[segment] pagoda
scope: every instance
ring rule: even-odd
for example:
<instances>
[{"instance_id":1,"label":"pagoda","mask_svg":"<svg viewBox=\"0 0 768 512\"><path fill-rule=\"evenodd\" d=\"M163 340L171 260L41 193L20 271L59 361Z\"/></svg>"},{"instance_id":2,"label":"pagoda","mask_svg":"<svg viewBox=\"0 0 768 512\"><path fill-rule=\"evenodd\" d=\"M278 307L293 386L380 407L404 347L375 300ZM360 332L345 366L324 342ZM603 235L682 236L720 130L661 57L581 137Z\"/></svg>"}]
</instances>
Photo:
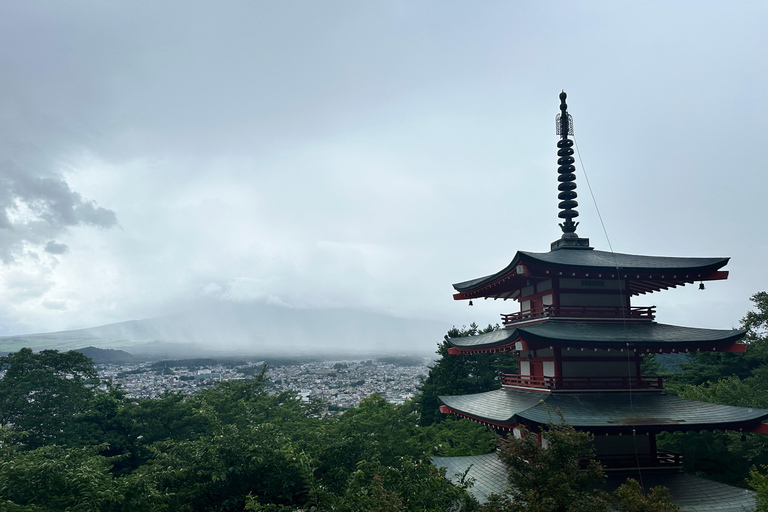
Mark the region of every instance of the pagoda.
<instances>
[{"instance_id":1,"label":"pagoda","mask_svg":"<svg viewBox=\"0 0 768 512\"><path fill-rule=\"evenodd\" d=\"M768 433L762 421L768 417L768 410L704 403L666 394L661 377L641 375L643 355L703 351L744 352L746 345L739 343L746 331L705 329L662 324L655 322L655 306L639 306L631 301L638 296L692 283L726 279L728 258L659 257L595 250L587 239L576 235L578 208L573 150L573 121L567 110L566 93L560 93L560 112L556 119L557 134L559 219L562 236L551 244L549 252L517 251L509 265L494 274L454 284L454 300L502 299L518 301L519 311L501 314L503 328L486 334L449 339L449 354L456 356L480 352L506 353L517 359L518 373L500 374L502 388L478 394L441 397L441 411L483 423L501 432L520 434L520 425L535 433L546 427L557 409L574 428L594 434L596 457L608 468L679 466L679 457L658 450L655 436L661 432L719 430Z\"/></svg>"}]
</instances>

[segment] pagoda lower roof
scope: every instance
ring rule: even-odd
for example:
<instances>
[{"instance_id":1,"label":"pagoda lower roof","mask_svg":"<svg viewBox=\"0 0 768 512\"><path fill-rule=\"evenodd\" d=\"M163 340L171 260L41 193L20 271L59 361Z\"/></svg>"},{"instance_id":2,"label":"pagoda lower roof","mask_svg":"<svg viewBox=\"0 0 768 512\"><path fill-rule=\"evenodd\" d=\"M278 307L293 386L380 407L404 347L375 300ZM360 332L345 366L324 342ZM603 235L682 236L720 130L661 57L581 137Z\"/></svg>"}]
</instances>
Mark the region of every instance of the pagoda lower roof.
<instances>
[{"instance_id":1,"label":"pagoda lower roof","mask_svg":"<svg viewBox=\"0 0 768 512\"><path fill-rule=\"evenodd\" d=\"M629 292L633 295L656 291L699 281L727 278L727 272L717 272L729 262L728 257L704 258L648 256L617 253L587 249L560 249L544 253L519 251L505 268L491 275L453 284L454 288L458 293L453 296L456 300L483 297L492 298L516 298L515 292L529 284L532 278L545 279L558 276L585 278L618 278L627 279ZM521 273L519 265L524 269Z\"/></svg>"},{"instance_id":2,"label":"pagoda lower roof","mask_svg":"<svg viewBox=\"0 0 768 512\"><path fill-rule=\"evenodd\" d=\"M656 470L651 471L635 469L623 471L612 471L606 474L607 480L602 487L607 491L613 491L631 477L643 484L645 492L649 492L651 488L663 485L669 489L673 501L679 508L679 512L741 512L754 510L756 504L753 491L733 486L675 470ZM505 494L511 491L506 465L499 458L498 451L483 455L450 457L432 457L432 463L439 468L445 468L447 478L457 486L469 479L474 480L474 484L468 490L481 504L487 502L490 494Z\"/></svg>"},{"instance_id":3,"label":"pagoda lower roof","mask_svg":"<svg viewBox=\"0 0 768 512\"><path fill-rule=\"evenodd\" d=\"M461 351L469 352L505 350L516 350L554 346L581 348L629 348L638 350L674 352L718 349L725 350L745 335L746 331L734 329L720 330L677 326L653 322L611 321L586 321L547 319L540 322L508 327L476 336L449 338L448 343ZM525 342L526 346L517 345L517 342Z\"/></svg>"},{"instance_id":4,"label":"pagoda lower roof","mask_svg":"<svg viewBox=\"0 0 768 512\"><path fill-rule=\"evenodd\" d=\"M491 494L505 495L509 490L509 485L506 466L495 451L487 454L470 456L444 457L434 456L431 460L436 467L446 469L446 477L455 484L460 485L460 475L465 475L463 480L467 481L471 479L474 483L467 491L481 503L485 503Z\"/></svg>"},{"instance_id":5,"label":"pagoda lower roof","mask_svg":"<svg viewBox=\"0 0 768 512\"><path fill-rule=\"evenodd\" d=\"M650 393L627 392L550 394L510 389L499 389L483 393L455 396L439 396L440 400L447 406L450 412L499 427L510 428L521 423L534 430L556 420L556 411L562 412L564 420L575 428L595 433L642 433L667 431L734 430L757 428L768 415L768 410L724 405L695 401L660 392Z\"/></svg>"}]
</instances>

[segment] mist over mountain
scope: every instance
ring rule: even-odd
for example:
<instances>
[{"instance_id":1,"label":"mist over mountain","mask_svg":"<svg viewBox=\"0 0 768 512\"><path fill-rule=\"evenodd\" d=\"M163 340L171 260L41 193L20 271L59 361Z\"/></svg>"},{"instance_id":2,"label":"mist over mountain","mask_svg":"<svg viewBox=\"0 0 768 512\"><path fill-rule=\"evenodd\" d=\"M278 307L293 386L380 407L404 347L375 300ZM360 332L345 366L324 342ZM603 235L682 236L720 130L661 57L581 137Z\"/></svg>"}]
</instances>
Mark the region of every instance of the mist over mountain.
<instances>
[{"instance_id":1,"label":"mist over mountain","mask_svg":"<svg viewBox=\"0 0 768 512\"><path fill-rule=\"evenodd\" d=\"M271 355L372 354L394 353L401 354L432 354L441 338L451 326L447 323L428 320L406 319L380 314L344 309L298 309L272 305L248 303L215 303L187 311L162 317L129 321L70 331L0 337L0 352L11 352L27 346L35 350L50 349L71 350L89 347L124 350L132 354L160 357L184 355L189 356L235 354Z\"/></svg>"}]
</instances>

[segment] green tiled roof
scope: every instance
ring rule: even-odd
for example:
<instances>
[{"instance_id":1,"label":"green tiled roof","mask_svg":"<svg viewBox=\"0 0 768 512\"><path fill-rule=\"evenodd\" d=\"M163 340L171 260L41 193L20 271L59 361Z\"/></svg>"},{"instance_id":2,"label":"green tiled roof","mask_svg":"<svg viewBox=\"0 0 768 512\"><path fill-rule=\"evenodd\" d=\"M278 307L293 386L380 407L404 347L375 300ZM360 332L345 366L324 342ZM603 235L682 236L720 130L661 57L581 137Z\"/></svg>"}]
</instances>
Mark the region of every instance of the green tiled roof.
<instances>
[{"instance_id":1,"label":"green tiled roof","mask_svg":"<svg viewBox=\"0 0 768 512\"><path fill-rule=\"evenodd\" d=\"M679 512L745 512L754 510L755 506L754 492L744 489L673 470L639 472L635 471L610 472L605 486L606 490L612 491L629 477L642 482L646 490L659 485L669 487L673 502L679 506ZM507 492L509 487L505 466L494 452L486 455L459 457L433 457L432 461L435 466L446 468L446 476L454 483L459 483L459 476L469 469L467 476L474 479L475 483L468 491L483 504L491 493L499 494Z\"/></svg>"},{"instance_id":2,"label":"green tiled roof","mask_svg":"<svg viewBox=\"0 0 768 512\"><path fill-rule=\"evenodd\" d=\"M474 484L469 488L469 492L481 503L485 502L490 494L505 494L509 487L505 465L498 457L496 452L483 455L458 457L433 457L432 462L435 466L446 469L446 477L455 484L459 483L461 475L467 472L466 478L474 480Z\"/></svg>"},{"instance_id":3,"label":"green tiled roof","mask_svg":"<svg viewBox=\"0 0 768 512\"><path fill-rule=\"evenodd\" d=\"M607 490L612 491L628 478L633 478L644 484L646 492L656 486L664 486L669 488L673 502L679 506L679 512L751 512L755 510L756 504L753 491L706 479L686 473L674 471L644 471L640 474L636 471L609 472L606 484Z\"/></svg>"},{"instance_id":4,"label":"green tiled roof","mask_svg":"<svg viewBox=\"0 0 768 512\"><path fill-rule=\"evenodd\" d=\"M743 337L746 331L733 329L723 330L683 327L652 322L580 321L547 319L539 323L507 328L475 336L451 338L447 341L454 347L475 349L499 347L510 343L519 338L528 341L537 341L547 344L564 344L575 347L583 346L596 347L618 347L625 348L628 342L631 348L660 348L674 346L675 349L694 349L703 344L723 344L736 342Z\"/></svg>"},{"instance_id":5,"label":"green tiled roof","mask_svg":"<svg viewBox=\"0 0 768 512\"><path fill-rule=\"evenodd\" d=\"M593 250L558 250L545 253L519 251L508 265L500 271L490 275L454 284L454 289L459 292L466 292L475 288L493 283L503 276L510 274L519 263L542 268L601 273L622 272L638 274L655 274L657 280L662 272L668 287L675 283L681 284L699 279L699 274L703 278L725 266L730 261L728 257L706 258L671 257L636 255Z\"/></svg>"},{"instance_id":6,"label":"green tiled roof","mask_svg":"<svg viewBox=\"0 0 768 512\"><path fill-rule=\"evenodd\" d=\"M514 341L521 335L518 329L508 329L506 328L478 335L453 338L448 338L448 343L454 347L467 348L478 348L493 347L505 345Z\"/></svg>"},{"instance_id":7,"label":"green tiled roof","mask_svg":"<svg viewBox=\"0 0 768 512\"><path fill-rule=\"evenodd\" d=\"M560 410L568 423L579 429L599 433L678 431L751 428L768 417L768 410L722 405L695 401L659 392L571 393L544 393L507 389L499 389L484 393L456 396L439 396L440 400L455 412L491 423L510 426L519 423L535 427L557 420L555 411Z\"/></svg>"},{"instance_id":8,"label":"green tiled roof","mask_svg":"<svg viewBox=\"0 0 768 512\"><path fill-rule=\"evenodd\" d=\"M641 255L636 255L593 250L558 250L544 253L539 253L520 251L521 259L527 261L566 267L586 267L597 269L613 270L618 266L620 270L643 272L648 271L663 271L667 272L691 270L714 270L726 265L729 259L725 257L709 258L651 256Z\"/></svg>"}]
</instances>

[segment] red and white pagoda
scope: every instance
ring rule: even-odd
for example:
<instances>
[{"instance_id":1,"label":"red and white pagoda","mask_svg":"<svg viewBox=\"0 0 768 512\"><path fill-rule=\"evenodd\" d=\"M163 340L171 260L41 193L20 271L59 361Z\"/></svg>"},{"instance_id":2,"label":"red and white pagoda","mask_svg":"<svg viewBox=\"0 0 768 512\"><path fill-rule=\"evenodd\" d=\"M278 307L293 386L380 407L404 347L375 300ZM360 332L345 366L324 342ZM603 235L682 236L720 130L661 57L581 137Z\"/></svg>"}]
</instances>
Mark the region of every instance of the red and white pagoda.
<instances>
[{"instance_id":1,"label":"red and white pagoda","mask_svg":"<svg viewBox=\"0 0 768 512\"><path fill-rule=\"evenodd\" d=\"M577 236L577 209L572 124L563 93L557 118L559 203L562 237L551 244L550 252L517 252L508 266L491 275L455 284L455 300L510 299L519 302L519 311L501 315L505 328L481 335L450 339L449 354L460 355L478 352L507 352L518 360L518 374L501 374L502 388L473 395L441 396L441 411L478 421L501 431L515 431L522 424L535 433L545 426L559 408L568 424L595 435L595 454L608 467L662 467L680 460L656 449L656 435L661 432L719 430L768 432L762 421L768 417L768 410L737 407L693 401L664 393L663 379L640 374L643 354L708 351L743 352L746 346L737 342L746 334L743 330L716 330L660 324L655 321L655 307L634 305L634 297L692 283L726 279L728 258L660 257L614 253L592 249L588 239Z\"/></svg>"}]
</instances>

